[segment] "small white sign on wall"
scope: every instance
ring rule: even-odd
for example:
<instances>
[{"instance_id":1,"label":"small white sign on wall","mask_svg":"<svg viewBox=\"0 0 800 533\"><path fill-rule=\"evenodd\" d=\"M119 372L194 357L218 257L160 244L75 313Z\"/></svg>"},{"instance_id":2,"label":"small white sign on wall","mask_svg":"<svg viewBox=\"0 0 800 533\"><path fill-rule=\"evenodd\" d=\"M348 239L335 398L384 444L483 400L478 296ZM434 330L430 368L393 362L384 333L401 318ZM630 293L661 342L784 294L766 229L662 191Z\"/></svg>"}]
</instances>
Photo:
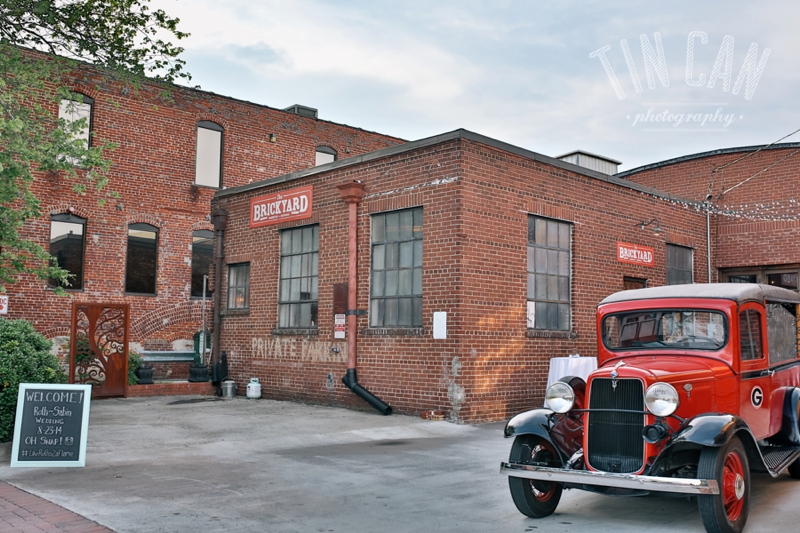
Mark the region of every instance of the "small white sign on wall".
<instances>
[{"instance_id":1,"label":"small white sign on wall","mask_svg":"<svg viewBox=\"0 0 800 533\"><path fill-rule=\"evenodd\" d=\"M433 339L447 339L447 312L433 312Z\"/></svg>"},{"instance_id":2,"label":"small white sign on wall","mask_svg":"<svg viewBox=\"0 0 800 533\"><path fill-rule=\"evenodd\" d=\"M8 314L9 296L5 295L4 295L0 295L0 314Z\"/></svg>"}]
</instances>

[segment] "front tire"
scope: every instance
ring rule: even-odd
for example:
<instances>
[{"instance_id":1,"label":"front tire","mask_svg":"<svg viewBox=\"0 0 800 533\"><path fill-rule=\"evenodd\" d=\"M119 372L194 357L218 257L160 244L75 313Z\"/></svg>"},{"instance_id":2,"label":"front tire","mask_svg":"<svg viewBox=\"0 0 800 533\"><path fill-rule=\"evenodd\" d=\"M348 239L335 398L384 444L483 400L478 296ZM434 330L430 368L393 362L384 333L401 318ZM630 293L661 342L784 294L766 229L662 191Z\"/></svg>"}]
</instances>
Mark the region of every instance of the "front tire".
<instances>
[{"instance_id":1,"label":"front tire","mask_svg":"<svg viewBox=\"0 0 800 533\"><path fill-rule=\"evenodd\" d=\"M522 514L534 518L541 518L551 515L555 510L560 500L562 492L562 486L558 483L512 477L508 477L509 485L512 498L517 508ZM515 438L510 454L509 463L544 463L554 467L561 466L558 453L550 443L540 437L529 435L520 435Z\"/></svg>"},{"instance_id":2,"label":"front tire","mask_svg":"<svg viewBox=\"0 0 800 533\"><path fill-rule=\"evenodd\" d=\"M716 479L720 489L720 495L698 495L699 511L705 527L709 533L740 533L744 528L748 515L750 499L750 473L746 453L740 440L735 437L724 446L717 448L707 447L702 450L698 467L698 479Z\"/></svg>"}]
</instances>

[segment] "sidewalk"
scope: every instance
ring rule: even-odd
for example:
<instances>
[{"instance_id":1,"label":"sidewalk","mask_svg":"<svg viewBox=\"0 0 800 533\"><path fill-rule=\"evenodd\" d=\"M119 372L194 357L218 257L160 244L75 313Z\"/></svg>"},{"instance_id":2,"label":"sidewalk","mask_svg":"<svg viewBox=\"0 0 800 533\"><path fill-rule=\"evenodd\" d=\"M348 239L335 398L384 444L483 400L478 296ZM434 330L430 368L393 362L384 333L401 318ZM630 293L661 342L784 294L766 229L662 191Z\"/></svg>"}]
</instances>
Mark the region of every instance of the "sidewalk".
<instances>
[{"instance_id":1,"label":"sidewalk","mask_svg":"<svg viewBox=\"0 0 800 533\"><path fill-rule=\"evenodd\" d=\"M19 533L113 533L113 531L66 509L39 497L0 481L0 531L13 531Z\"/></svg>"}]
</instances>

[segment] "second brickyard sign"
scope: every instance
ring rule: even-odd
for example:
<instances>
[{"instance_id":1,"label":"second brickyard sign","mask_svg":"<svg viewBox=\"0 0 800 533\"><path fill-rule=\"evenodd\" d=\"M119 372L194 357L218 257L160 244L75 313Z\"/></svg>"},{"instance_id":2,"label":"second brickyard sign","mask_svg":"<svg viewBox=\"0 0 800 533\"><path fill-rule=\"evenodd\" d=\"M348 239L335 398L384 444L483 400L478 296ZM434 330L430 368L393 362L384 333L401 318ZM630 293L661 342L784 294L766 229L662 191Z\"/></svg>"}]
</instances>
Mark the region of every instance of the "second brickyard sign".
<instances>
[{"instance_id":1,"label":"second brickyard sign","mask_svg":"<svg viewBox=\"0 0 800 533\"><path fill-rule=\"evenodd\" d=\"M634 264L652 267L655 266L654 257L654 248L645 246L622 242L617 242L617 261L624 263Z\"/></svg>"},{"instance_id":2,"label":"second brickyard sign","mask_svg":"<svg viewBox=\"0 0 800 533\"><path fill-rule=\"evenodd\" d=\"M253 198L250 204L250 227L252 228L270 225L283 222L308 218L312 217L313 203L313 186L306 186L259 197Z\"/></svg>"}]
</instances>

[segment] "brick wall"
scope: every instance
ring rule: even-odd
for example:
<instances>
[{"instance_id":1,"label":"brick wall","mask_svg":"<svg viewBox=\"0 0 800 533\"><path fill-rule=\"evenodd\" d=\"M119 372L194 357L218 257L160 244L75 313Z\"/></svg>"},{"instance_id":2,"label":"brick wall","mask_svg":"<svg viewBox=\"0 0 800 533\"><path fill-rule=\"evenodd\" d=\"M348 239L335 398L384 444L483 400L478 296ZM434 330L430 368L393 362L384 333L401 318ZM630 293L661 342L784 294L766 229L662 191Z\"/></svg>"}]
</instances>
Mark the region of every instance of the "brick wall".
<instances>
[{"instance_id":1,"label":"brick wall","mask_svg":"<svg viewBox=\"0 0 800 533\"><path fill-rule=\"evenodd\" d=\"M41 201L43 216L25 226L25 235L48 248L51 215L70 212L87 219L84 290L71 292L69 298L57 297L39 281L24 276L16 285L7 286L11 304L8 318L27 318L48 337L69 334L71 300L102 302L126 302L131 304L131 340L139 345L150 343L170 345L191 339L191 335L201 327L200 299L190 297L192 230L213 229L207 218L215 189L194 186L196 122L209 119L225 127L222 178L224 187L237 186L314 166L316 146L334 147L341 159L401 143L400 139L330 122L303 117L283 111L206 92L173 86L168 99L160 95L165 87L144 83L138 90L111 80L84 64L71 79L73 89L94 98L93 130L96 144L105 141L117 143L117 148L106 156L113 161L108 190L118 192L121 198L99 205L102 195L91 191L79 196L61 177L39 174L31 187ZM124 295L128 223L146 222L159 228L157 296ZM49 102L53 115L57 114L57 102ZM276 142L269 142L270 133L276 134ZM210 299L207 308L211 325Z\"/></svg>"},{"instance_id":2,"label":"brick wall","mask_svg":"<svg viewBox=\"0 0 800 533\"><path fill-rule=\"evenodd\" d=\"M360 383L399 412L444 411L451 419L470 421L497 420L542 403L550 357L575 353L595 355L595 307L602 298L623 288L623 276L647 278L653 286L665 284L665 246L670 242L695 248L695 280L705 282L705 217L685 206L548 164L461 136L295 180L216 199L230 214L226 239L226 263L251 262L250 310L246 315L234 314L223 317L221 348L227 351L231 374L240 385L259 376L265 397L369 408L340 383L347 367L346 341L333 339L332 284L347 281L347 206L340 198L336 185L359 179L365 184L365 195L358 209L358 309L369 309L370 214L417 206L424 209L423 294L423 327L402 329L368 328L368 316L358 317L358 374ZM561 334L531 332L526 326L527 217L531 214L572 222L572 331ZM315 335L279 335L272 332L277 326L277 308L280 229L319 223L319 328ZM308 185L315 186L312 219L252 229L248 227L249 203L252 197ZM628 265L615 261L617 240L654 247L656 267ZM432 318L435 311L447 312L447 339L432 339ZM658 217L665 232L657 237L640 229L640 222Z\"/></svg>"},{"instance_id":3,"label":"brick wall","mask_svg":"<svg viewBox=\"0 0 800 533\"><path fill-rule=\"evenodd\" d=\"M710 193L713 197L714 213L712 217L713 264L714 268L751 267L800 264L800 250L795 246L787 245L794 241L800 228L800 204L798 194L800 179L800 144L793 143L785 145L776 145L757 153L752 149L733 150L729 153L692 156L630 173L624 177L628 180L701 201Z\"/></svg>"}]
</instances>

